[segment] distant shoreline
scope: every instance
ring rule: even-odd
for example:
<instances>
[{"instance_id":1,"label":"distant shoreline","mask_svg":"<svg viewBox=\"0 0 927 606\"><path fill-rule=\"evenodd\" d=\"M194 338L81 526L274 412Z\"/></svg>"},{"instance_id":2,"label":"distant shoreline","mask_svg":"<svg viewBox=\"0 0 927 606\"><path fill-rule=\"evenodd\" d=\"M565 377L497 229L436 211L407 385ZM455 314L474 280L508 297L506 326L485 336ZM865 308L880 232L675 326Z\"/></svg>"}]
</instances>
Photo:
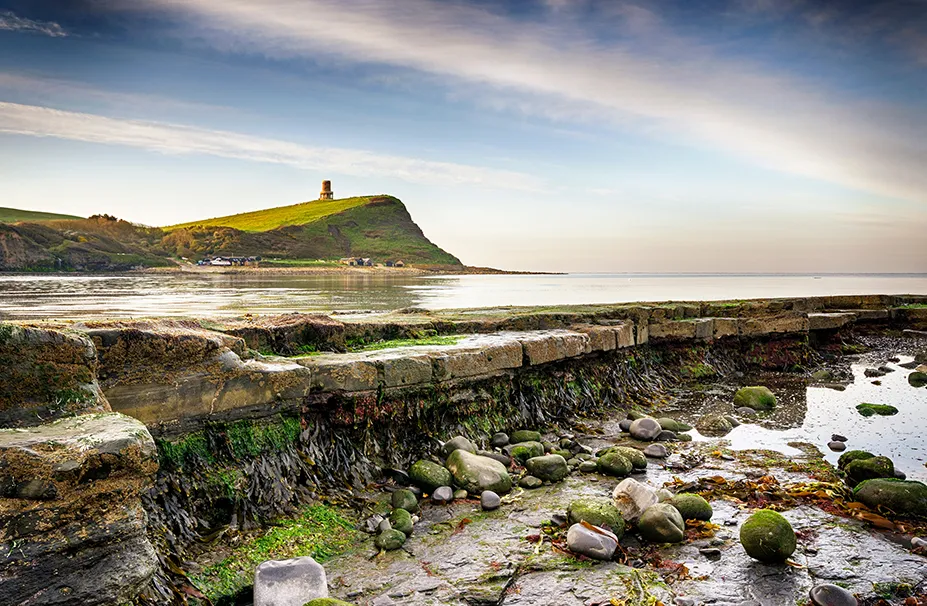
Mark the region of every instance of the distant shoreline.
<instances>
[{"instance_id":1,"label":"distant shoreline","mask_svg":"<svg viewBox=\"0 0 927 606\"><path fill-rule=\"evenodd\" d=\"M484 267L458 266L387 267L327 266L280 267L226 266L193 266L180 265L172 267L158 267L135 270L139 273L204 274L265 274L288 275L368 275L401 277L406 276L413 277L433 275L563 275L555 272L510 271ZM93 272L81 272L88 275Z\"/></svg>"}]
</instances>

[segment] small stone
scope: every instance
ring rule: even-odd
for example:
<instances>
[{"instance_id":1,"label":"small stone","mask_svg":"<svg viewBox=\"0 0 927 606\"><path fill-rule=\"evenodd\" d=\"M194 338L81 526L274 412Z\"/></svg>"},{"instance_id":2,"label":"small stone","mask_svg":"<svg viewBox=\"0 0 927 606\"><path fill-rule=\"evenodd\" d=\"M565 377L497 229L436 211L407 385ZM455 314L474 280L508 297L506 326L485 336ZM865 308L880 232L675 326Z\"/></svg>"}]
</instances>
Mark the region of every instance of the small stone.
<instances>
[{"instance_id":1,"label":"small stone","mask_svg":"<svg viewBox=\"0 0 927 606\"><path fill-rule=\"evenodd\" d=\"M392 529L392 525L388 519L384 519L380 521L377 527L378 534Z\"/></svg>"},{"instance_id":2,"label":"small stone","mask_svg":"<svg viewBox=\"0 0 927 606\"><path fill-rule=\"evenodd\" d=\"M674 606L697 606L697 602L693 599L688 597L680 597L675 597L673 602Z\"/></svg>"},{"instance_id":3,"label":"small stone","mask_svg":"<svg viewBox=\"0 0 927 606\"><path fill-rule=\"evenodd\" d=\"M481 495L480 500L481 506L483 510L490 511L497 509L501 506L501 499L499 495L492 491L484 491Z\"/></svg>"},{"instance_id":4,"label":"small stone","mask_svg":"<svg viewBox=\"0 0 927 606\"><path fill-rule=\"evenodd\" d=\"M669 454L669 452L665 446L661 444L650 444L643 450L643 454L648 457L655 458L666 458Z\"/></svg>"},{"instance_id":5,"label":"small stone","mask_svg":"<svg viewBox=\"0 0 927 606\"><path fill-rule=\"evenodd\" d=\"M774 395L767 387L760 386L740 388L735 394L733 401L734 407L749 407L755 410L772 410L776 405L776 399Z\"/></svg>"},{"instance_id":6,"label":"small stone","mask_svg":"<svg viewBox=\"0 0 927 606\"><path fill-rule=\"evenodd\" d=\"M568 521L567 515L556 513L551 515L551 522L556 525L561 527L566 525Z\"/></svg>"},{"instance_id":7,"label":"small stone","mask_svg":"<svg viewBox=\"0 0 927 606\"><path fill-rule=\"evenodd\" d=\"M841 441L832 441L828 443L828 447L835 452L840 452L846 450L846 446L845 442Z\"/></svg>"},{"instance_id":8,"label":"small stone","mask_svg":"<svg viewBox=\"0 0 927 606\"><path fill-rule=\"evenodd\" d=\"M633 421L629 419L625 419L619 422L619 428L621 431L626 433L630 431L630 428L633 422Z\"/></svg>"},{"instance_id":9,"label":"small stone","mask_svg":"<svg viewBox=\"0 0 927 606\"><path fill-rule=\"evenodd\" d=\"M588 527L581 524L573 524L567 534L567 544L570 550L578 554L597 560L611 560L618 546L618 538L612 533L607 530L594 526Z\"/></svg>"},{"instance_id":10,"label":"small stone","mask_svg":"<svg viewBox=\"0 0 927 606\"><path fill-rule=\"evenodd\" d=\"M664 430L659 433L655 439L657 441L677 441L677 435L674 431Z\"/></svg>"},{"instance_id":11,"label":"small stone","mask_svg":"<svg viewBox=\"0 0 927 606\"><path fill-rule=\"evenodd\" d=\"M717 559L721 557L721 552L720 548L714 547L707 547L699 550L700 554L709 559Z\"/></svg>"},{"instance_id":12,"label":"small stone","mask_svg":"<svg viewBox=\"0 0 927 606\"><path fill-rule=\"evenodd\" d=\"M512 458L505 454L493 451L478 450L476 454L480 456L487 457L495 460L500 462L507 468L511 466L512 462Z\"/></svg>"},{"instance_id":13,"label":"small stone","mask_svg":"<svg viewBox=\"0 0 927 606\"><path fill-rule=\"evenodd\" d=\"M625 524L620 511L612 502L604 498L587 497L575 500L570 505L567 511L568 520L572 524L577 524L584 521L592 525L610 530L619 538L623 536Z\"/></svg>"},{"instance_id":14,"label":"small stone","mask_svg":"<svg viewBox=\"0 0 927 606\"><path fill-rule=\"evenodd\" d=\"M619 477L624 477L630 474L633 468L632 463L623 455L614 451L610 451L600 457L597 462L597 467L600 472L604 474Z\"/></svg>"},{"instance_id":15,"label":"small stone","mask_svg":"<svg viewBox=\"0 0 927 606\"><path fill-rule=\"evenodd\" d=\"M369 534L373 534L378 532L380 524L385 520L384 516L378 514L374 514L368 518L364 521L361 527L363 530Z\"/></svg>"},{"instance_id":16,"label":"small stone","mask_svg":"<svg viewBox=\"0 0 927 606\"><path fill-rule=\"evenodd\" d=\"M740 421L739 421L733 416L729 415L725 415L724 418L729 422L731 426L736 428L737 427L741 425Z\"/></svg>"},{"instance_id":17,"label":"small stone","mask_svg":"<svg viewBox=\"0 0 927 606\"><path fill-rule=\"evenodd\" d=\"M897 479L902 480L906 480L906 474L902 471L898 469L894 469L894 477Z\"/></svg>"},{"instance_id":18,"label":"small stone","mask_svg":"<svg viewBox=\"0 0 927 606\"><path fill-rule=\"evenodd\" d=\"M706 521L710 520L713 514L713 510L709 502L699 495L691 493L679 493L668 502L679 511L684 520L697 520Z\"/></svg>"},{"instance_id":19,"label":"small stone","mask_svg":"<svg viewBox=\"0 0 927 606\"><path fill-rule=\"evenodd\" d=\"M709 413L701 416L696 423L696 427L702 435L711 436L720 436L729 433L733 428L730 422L722 415Z\"/></svg>"},{"instance_id":20,"label":"small stone","mask_svg":"<svg viewBox=\"0 0 927 606\"><path fill-rule=\"evenodd\" d=\"M519 486L523 488L530 489L534 489L539 488L543 485L543 481L538 478L533 476L527 475L522 478L519 482Z\"/></svg>"},{"instance_id":21,"label":"small stone","mask_svg":"<svg viewBox=\"0 0 927 606\"><path fill-rule=\"evenodd\" d=\"M858 606L858 601L854 595L844 588L831 584L823 584L815 586L811 589L809 594L812 602L815 606Z\"/></svg>"},{"instance_id":22,"label":"small stone","mask_svg":"<svg viewBox=\"0 0 927 606\"><path fill-rule=\"evenodd\" d=\"M498 448L500 449L509 444L509 435L503 432L499 432L492 435L490 440L490 444L492 448Z\"/></svg>"},{"instance_id":23,"label":"small stone","mask_svg":"<svg viewBox=\"0 0 927 606\"><path fill-rule=\"evenodd\" d=\"M864 370L864 376L871 378L884 376L885 373L878 369L872 368L868 368Z\"/></svg>"},{"instance_id":24,"label":"small stone","mask_svg":"<svg viewBox=\"0 0 927 606\"><path fill-rule=\"evenodd\" d=\"M437 504L446 504L453 500L453 489L449 486L441 486L434 490L432 497L432 501Z\"/></svg>"},{"instance_id":25,"label":"small stone","mask_svg":"<svg viewBox=\"0 0 927 606\"><path fill-rule=\"evenodd\" d=\"M597 471L597 462L593 460L586 460L588 461L583 461L579 464L578 469L580 472L587 473L591 473Z\"/></svg>"},{"instance_id":26,"label":"small stone","mask_svg":"<svg viewBox=\"0 0 927 606\"><path fill-rule=\"evenodd\" d=\"M463 489L459 489L454 491L453 496L454 500L462 500L467 499L469 495L467 491Z\"/></svg>"},{"instance_id":27,"label":"small stone","mask_svg":"<svg viewBox=\"0 0 927 606\"><path fill-rule=\"evenodd\" d=\"M913 537L911 541L912 548L927 548L927 539L919 537Z\"/></svg>"},{"instance_id":28,"label":"small stone","mask_svg":"<svg viewBox=\"0 0 927 606\"><path fill-rule=\"evenodd\" d=\"M545 453L552 453L557 450L561 450L558 446L549 441L545 441L541 443L544 448Z\"/></svg>"},{"instance_id":29,"label":"small stone","mask_svg":"<svg viewBox=\"0 0 927 606\"><path fill-rule=\"evenodd\" d=\"M634 421L629 428L629 433L636 439L644 441L650 441L655 439L663 429L655 419L647 418L642 418Z\"/></svg>"},{"instance_id":30,"label":"small stone","mask_svg":"<svg viewBox=\"0 0 927 606\"><path fill-rule=\"evenodd\" d=\"M468 439L462 436L457 436L444 443L442 447L442 452L445 458L449 456L454 450L461 449L471 453L471 454L475 454L477 449L475 445Z\"/></svg>"},{"instance_id":31,"label":"small stone","mask_svg":"<svg viewBox=\"0 0 927 606\"><path fill-rule=\"evenodd\" d=\"M418 460L410 468L409 472L410 480L425 490L432 491L441 486L449 485L452 481L451 473L444 467L433 462L425 460Z\"/></svg>"},{"instance_id":32,"label":"small stone","mask_svg":"<svg viewBox=\"0 0 927 606\"><path fill-rule=\"evenodd\" d=\"M735 413L742 417L753 419L758 417L757 411L749 407L739 407L735 409Z\"/></svg>"},{"instance_id":33,"label":"small stone","mask_svg":"<svg viewBox=\"0 0 927 606\"><path fill-rule=\"evenodd\" d=\"M831 439L832 441L847 442L848 438L842 435L838 434L832 434Z\"/></svg>"}]
</instances>

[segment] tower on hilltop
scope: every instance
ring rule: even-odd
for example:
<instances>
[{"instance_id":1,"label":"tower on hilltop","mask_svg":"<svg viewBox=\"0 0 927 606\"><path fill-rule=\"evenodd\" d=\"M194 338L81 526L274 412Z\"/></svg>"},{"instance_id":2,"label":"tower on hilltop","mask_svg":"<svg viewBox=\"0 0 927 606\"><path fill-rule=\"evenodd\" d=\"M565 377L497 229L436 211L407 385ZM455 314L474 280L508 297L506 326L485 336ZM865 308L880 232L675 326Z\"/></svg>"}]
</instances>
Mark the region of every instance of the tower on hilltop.
<instances>
[{"instance_id":1,"label":"tower on hilltop","mask_svg":"<svg viewBox=\"0 0 927 606\"><path fill-rule=\"evenodd\" d=\"M319 197L320 200L329 200L333 199L333 193L330 180L323 180Z\"/></svg>"}]
</instances>

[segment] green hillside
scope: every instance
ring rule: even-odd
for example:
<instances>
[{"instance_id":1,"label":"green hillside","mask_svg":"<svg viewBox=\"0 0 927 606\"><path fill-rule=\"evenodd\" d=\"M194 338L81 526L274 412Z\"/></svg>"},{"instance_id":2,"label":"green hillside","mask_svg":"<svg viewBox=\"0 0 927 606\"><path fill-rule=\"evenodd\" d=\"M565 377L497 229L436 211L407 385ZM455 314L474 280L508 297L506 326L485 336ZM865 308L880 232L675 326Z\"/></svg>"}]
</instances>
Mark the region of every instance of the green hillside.
<instances>
[{"instance_id":1,"label":"green hillside","mask_svg":"<svg viewBox=\"0 0 927 606\"><path fill-rule=\"evenodd\" d=\"M0 207L0 223L31 222L40 222L58 220L70 220L81 219L81 217L71 215L33 211L23 210L11 208Z\"/></svg>"},{"instance_id":2,"label":"green hillside","mask_svg":"<svg viewBox=\"0 0 927 606\"><path fill-rule=\"evenodd\" d=\"M165 227L164 231L195 227L228 227L248 232L262 232L292 225L303 225L314 222L320 219L370 202L375 196L366 196L334 200L320 200L221 217Z\"/></svg>"},{"instance_id":3,"label":"green hillside","mask_svg":"<svg viewBox=\"0 0 927 606\"><path fill-rule=\"evenodd\" d=\"M368 257L377 262L401 259L407 263L434 265L460 265L461 261L431 242L414 221L401 201L391 196L380 195L328 201L316 201L173 226L163 229L168 233L161 246L177 255L190 258L210 255L247 256L293 260L302 259L321 259L332 260L344 257Z\"/></svg>"}]
</instances>

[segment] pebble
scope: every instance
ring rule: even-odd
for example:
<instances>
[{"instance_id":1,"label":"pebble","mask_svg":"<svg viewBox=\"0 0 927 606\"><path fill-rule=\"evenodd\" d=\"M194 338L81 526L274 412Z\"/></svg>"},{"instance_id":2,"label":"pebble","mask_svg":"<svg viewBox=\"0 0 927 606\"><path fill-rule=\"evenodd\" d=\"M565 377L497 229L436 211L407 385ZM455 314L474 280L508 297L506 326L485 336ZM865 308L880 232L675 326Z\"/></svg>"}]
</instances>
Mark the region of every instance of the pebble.
<instances>
[{"instance_id":1,"label":"pebble","mask_svg":"<svg viewBox=\"0 0 927 606\"><path fill-rule=\"evenodd\" d=\"M699 553L707 558L712 559L717 559L721 557L721 550L716 547L707 547L699 550Z\"/></svg>"},{"instance_id":2,"label":"pebble","mask_svg":"<svg viewBox=\"0 0 927 606\"><path fill-rule=\"evenodd\" d=\"M619 427L622 432L628 432L633 421L629 419L626 419L619 422Z\"/></svg>"},{"instance_id":3,"label":"pebble","mask_svg":"<svg viewBox=\"0 0 927 606\"><path fill-rule=\"evenodd\" d=\"M831 439L832 441L847 442L848 438L842 435L838 434L832 434Z\"/></svg>"},{"instance_id":4,"label":"pebble","mask_svg":"<svg viewBox=\"0 0 927 606\"><path fill-rule=\"evenodd\" d=\"M501 503L501 498L497 493L487 490L482 493L480 499L481 506L483 510L490 511L494 510L500 507Z\"/></svg>"},{"instance_id":5,"label":"pebble","mask_svg":"<svg viewBox=\"0 0 927 606\"><path fill-rule=\"evenodd\" d=\"M655 437L656 441L675 441L679 438L675 432L668 430L663 430Z\"/></svg>"},{"instance_id":6,"label":"pebble","mask_svg":"<svg viewBox=\"0 0 927 606\"><path fill-rule=\"evenodd\" d=\"M757 418L758 414L757 411L749 407L739 407L735 409L735 413L742 417L753 418Z\"/></svg>"},{"instance_id":7,"label":"pebble","mask_svg":"<svg viewBox=\"0 0 927 606\"><path fill-rule=\"evenodd\" d=\"M543 485L543 481L536 477L528 475L523 477L519 482L519 486L523 488L532 489L538 488Z\"/></svg>"},{"instance_id":8,"label":"pebble","mask_svg":"<svg viewBox=\"0 0 927 606\"><path fill-rule=\"evenodd\" d=\"M446 504L453 500L453 489L448 486L442 486L434 490L432 495L432 499L434 503L441 504Z\"/></svg>"},{"instance_id":9,"label":"pebble","mask_svg":"<svg viewBox=\"0 0 927 606\"><path fill-rule=\"evenodd\" d=\"M493 435L490 440L490 445L494 448L501 448L509 444L509 437L506 433L498 432Z\"/></svg>"},{"instance_id":10,"label":"pebble","mask_svg":"<svg viewBox=\"0 0 927 606\"><path fill-rule=\"evenodd\" d=\"M919 537L915 537L911 539L912 548L927 548L927 539Z\"/></svg>"},{"instance_id":11,"label":"pebble","mask_svg":"<svg viewBox=\"0 0 927 606\"><path fill-rule=\"evenodd\" d=\"M673 602L674 606L696 606L697 602L693 598L685 597L676 597Z\"/></svg>"},{"instance_id":12,"label":"pebble","mask_svg":"<svg viewBox=\"0 0 927 606\"><path fill-rule=\"evenodd\" d=\"M421 488L417 486L411 485L406 487L408 488L407 489L411 491L416 497L417 499L421 499L422 495L423 497L423 492Z\"/></svg>"},{"instance_id":13,"label":"pebble","mask_svg":"<svg viewBox=\"0 0 927 606\"><path fill-rule=\"evenodd\" d=\"M902 480L906 480L906 474L902 471L896 468L895 470L894 468L894 478Z\"/></svg>"},{"instance_id":14,"label":"pebble","mask_svg":"<svg viewBox=\"0 0 927 606\"><path fill-rule=\"evenodd\" d=\"M456 500L463 500L468 498L468 493L466 490L460 489L453 492L453 498Z\"/></svg>"},{"instance_id":15,"label":"pebble","mask_svg":"<svg viewBox=\"0 0 927 606\"><path fill-rule=\"evenodd\" d=\"M375 534L378 530L379 524L385 519L383 515L378 514L374 514L365 520L363 524L363 530L370 534Z\"/></svg>"},{"instance_id":16,"label":"pebble","mask_svg":"<svg viewBox=\"0 0 927 606\"><path fill-rule=\"evenodd\" d=\"M858 606L858 602L855 596L847 590L832 584L821 584L812 588L809 594L813 605L820 606Z\"/></svg>"},{"instance_id":17,"label":"pebble","mask_svg":"<svg viewBox=\"0 0 927 606\"><path fill-rule=\"evenodd\" d=\"M838 452L846 450L846 446L845 442L841 441L832 441L828 443L828 447L833 451Z\"/></svg>"},{"instance_id":18,"label":"pebble","mask_svg":"<svg viewBox=\"0 0 927 606\"><path fill-rule=\"evenodd\" d=\"M643 454L648 457L657 458L666 458L669 454L667 449L664 445L660 444L650 444L643 450Z\"/></svg>"},{"instance_id":19,"label":"pebble","mask_svg":"<svg viewBox=\"0 0 927 606\"><path fill-rule=\"evenodd\" d=\"M378 532L382 533L392 529L392 525L388 519L384 519L379 522L377 528Z\"/></svg>"},{"instance_id":20,"label":"pebble","mask_svg":"<svg viewBox=\"0 0 927 606\"><path fill-rule=\"evenodd\" d=\"M582 461L578 467L579 471L585 473L591 473L597 471L597 463L593 461Z\"/></svg>"},{"instance_id":21,"label":"pebble","mask_svg":"<svg viewBox=\"0 0 927 606\"><path fill-rule=\"evenodd\" d=\"M566 515L558 513L551 515L551 520L554 524L558 526L563 526L567 524L568 519Z\"/></svg>"}]
</instances>

